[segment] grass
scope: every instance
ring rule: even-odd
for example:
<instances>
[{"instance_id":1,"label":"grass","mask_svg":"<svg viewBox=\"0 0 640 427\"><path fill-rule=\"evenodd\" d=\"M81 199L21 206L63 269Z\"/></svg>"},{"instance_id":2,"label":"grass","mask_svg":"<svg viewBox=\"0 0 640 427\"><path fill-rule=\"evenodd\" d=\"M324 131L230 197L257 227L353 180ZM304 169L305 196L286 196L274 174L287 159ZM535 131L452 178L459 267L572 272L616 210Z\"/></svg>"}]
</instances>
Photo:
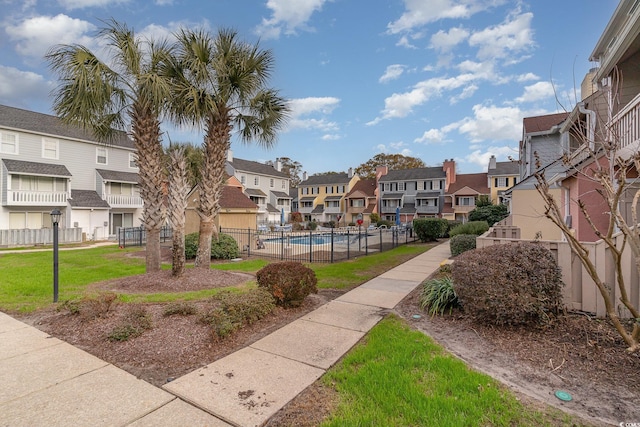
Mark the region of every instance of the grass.
<instances>
[{"instance_id":1,"label":"grass","mask_svg":"<svg viewBox=\"0 0 640 427\"><path fill-rule=\"evenodd\" d=\"M368 333L363 343L348 353L340 363L330 370L322 379L325 384L337 391L340 403L322 426L429 426L534 426L573 425L569 416L551 408L546 412L538 412L525 407L515 396L490 377L470 369L460 360L446 352L423 333L413 330L402 320L392 315L384 319Z\"/></svg>"}]
</instances>

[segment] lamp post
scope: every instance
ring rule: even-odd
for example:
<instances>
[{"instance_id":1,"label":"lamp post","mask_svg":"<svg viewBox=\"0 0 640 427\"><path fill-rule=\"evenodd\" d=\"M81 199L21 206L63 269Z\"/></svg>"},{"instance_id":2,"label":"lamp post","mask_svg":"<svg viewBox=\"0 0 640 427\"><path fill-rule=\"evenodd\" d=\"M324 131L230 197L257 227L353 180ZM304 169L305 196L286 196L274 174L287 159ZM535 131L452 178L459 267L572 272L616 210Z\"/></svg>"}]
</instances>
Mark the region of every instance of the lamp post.
<instances>
[{"instance_id":1,"label":"lamp post","mask_svg":"<svg viewBox=\"0 0 640 427\"><path fill-rule=\"evenodd\" d=\"M58 302L58 243L58 229L61 213L59 209L56 208L50 213L53 226L53 284L54 292L53 301L54 303Z\"/></svg>"}]
</instances>

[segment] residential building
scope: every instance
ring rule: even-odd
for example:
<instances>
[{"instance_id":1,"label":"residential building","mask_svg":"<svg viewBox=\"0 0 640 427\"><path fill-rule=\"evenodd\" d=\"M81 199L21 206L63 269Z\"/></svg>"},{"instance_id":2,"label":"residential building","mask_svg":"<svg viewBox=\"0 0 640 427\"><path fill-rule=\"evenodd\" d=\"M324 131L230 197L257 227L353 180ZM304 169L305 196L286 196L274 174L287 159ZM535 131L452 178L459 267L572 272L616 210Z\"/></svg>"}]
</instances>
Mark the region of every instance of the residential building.
<instances>
[{"instance_id":1,"label":"residential building","mask_svg":"<svg viewBox=\"0 0 640 427\"><path fill-rule=\"evenodd\" d=\"M346 208L345 197L360 179L357 174L353 174L351 167L347 173L334 173L314 175L310 177L305 173L303 175L303 180L298 187L299 209L304 221L309 221L326 222L333 221L337 224L342 222L346 222Z\"/></svg>"},{"instance_id":2,"label":"residential building","mask_svg":"<svg viewBox=\"0 0 640 427\"><path fill-rule=\"evenodd\" d=\"M493 204L501 204L506 203L505 192L507 190L516 184L517 184L520 174L518 161L513 161L497 162L496 158L493 154L490 159L487 171L488 185L490 189L490 198Z\"/></svg>"},{"instance_id":3,"label":"residential building","mask_svg":"<svg viewBox=\"0 0 640 427\"><path fill-rule=\"evenodd\" d=\"M445 192L444 199L444 206L442 210L442 217L449 220L453 220L463 222L469 221L469 212L476 208L478 197L483 196L490 197L490 190L488 184L487 173L476 173L474 174L456 174L454 182L450 183Z\"/></svg>"},{"instance_id":4,"label":"residential building","mask_svg":"<svg viewBox=\"0 0 640 427\"><path fill-rule=\"evenodd\" d=\"M520 181L521 181L532 175L540 169L558 160L566 151L568 147L564 146L561 140L562 136L560 129L565 120L568 116L568 113L553 114L538 116L524 118L522 136L519 146L519 157Z\"/></svg>"},{"instance_id":5,"label":"residential building","mask_svg":"<svg viewBox=\"0 0 640 427\"><path fill-rule=\"evenodd\" d=\"M345 196L346 214L345 219L348 223L357 224L359 219L365 224L370 224L370 215L377 212L377 188L375 179L362 179L357 181L351 190Z\"/></svg>"},{"instance_id":6,"label":"residential building","mask_svg":"<svg viewBox=\"0 0 640 427\"><path fill-rule=\"evenodd\" d=\"M382 219L395 222L399 221L403 223L411 222L414 218L439 217L442 212L445 191L450 181L455 179L455 161L446 159L442 167L430 167L399 170L390 170L385 166L381 166L377 170L379 197L379 213Z\"/></svg>"},{"instance_id":7,"label":"residential building","mask_svg":"<svg viewBox=\"0 0 640 427\"><path fill-rule=\"evenodd\" d=\"M258 207L257 221L261 224L272 224L282 222L283 216L286 222L290 216L292 199L289 193L290 180L289 176L281 171L280 163L276 162L275 166L258 162L235 158L229 149L227 159L227 173L231 176L235 176L244 187L244 192Z\"/></svg>"},{"instance_id":8,"label":"residential building","mask_svg":"<svg viewBox=\"0 0 640 427\"><path fill-rule=\"evenodd\" d=\"M88 132L78 127L66 124L57 117L7 106L0 105L0 187L2 203L0 209L0 229L38 229L51 227L50 213L55 207L62 212L60 228L80 227L87 239L105 239L115 234L119 227L139 226L143 205L139 190L135 148L133 143L124 132L119 132L109 144L102 144Z\"/></svg>"}]
</instances>

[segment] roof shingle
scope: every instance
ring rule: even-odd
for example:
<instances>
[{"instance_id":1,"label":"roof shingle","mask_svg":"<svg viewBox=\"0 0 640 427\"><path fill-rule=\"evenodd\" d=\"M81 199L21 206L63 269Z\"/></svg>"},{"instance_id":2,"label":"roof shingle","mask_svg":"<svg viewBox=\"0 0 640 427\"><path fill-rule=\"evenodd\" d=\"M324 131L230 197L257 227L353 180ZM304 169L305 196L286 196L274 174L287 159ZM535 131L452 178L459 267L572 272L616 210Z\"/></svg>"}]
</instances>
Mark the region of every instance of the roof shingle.
<instances>
[{"instance_id":1,"label":"roof shingle","mask_svg":"<svg viewBox=\"0 0 640 427\"><path fill-rule=\"evenodd\" d=\"M13 173L18 173L34 175L54 176L67 177L71 177L72 175L64 165L51 164L34 162L11 159L2 159L8 172Z\"/></svg>"}]
</instances>

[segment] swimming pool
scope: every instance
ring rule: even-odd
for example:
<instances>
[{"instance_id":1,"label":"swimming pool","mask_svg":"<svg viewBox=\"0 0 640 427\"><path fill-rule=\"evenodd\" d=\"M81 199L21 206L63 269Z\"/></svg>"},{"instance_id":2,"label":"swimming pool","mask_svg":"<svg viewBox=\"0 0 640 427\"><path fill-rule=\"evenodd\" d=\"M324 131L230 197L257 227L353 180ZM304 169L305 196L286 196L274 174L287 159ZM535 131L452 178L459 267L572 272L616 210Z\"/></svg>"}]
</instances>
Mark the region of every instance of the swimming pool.
<instances>
[{"instance_id":1,"label":"swimming pool","mask_svg":"<svg viewBox=\"0 0 640 427\"><path fill-rule=\"evenodd\" d=\"M315 245L330 244L332 236L329 234L312 234L314 235L291 236L265 239L264 241L270 243L278 243L283 242L287 244ZM357 235L352 235L348 236L343 234L333 234L333 242L336 243L345 242L349 239L357 239Z\"/></svg>"}]
</instances>

